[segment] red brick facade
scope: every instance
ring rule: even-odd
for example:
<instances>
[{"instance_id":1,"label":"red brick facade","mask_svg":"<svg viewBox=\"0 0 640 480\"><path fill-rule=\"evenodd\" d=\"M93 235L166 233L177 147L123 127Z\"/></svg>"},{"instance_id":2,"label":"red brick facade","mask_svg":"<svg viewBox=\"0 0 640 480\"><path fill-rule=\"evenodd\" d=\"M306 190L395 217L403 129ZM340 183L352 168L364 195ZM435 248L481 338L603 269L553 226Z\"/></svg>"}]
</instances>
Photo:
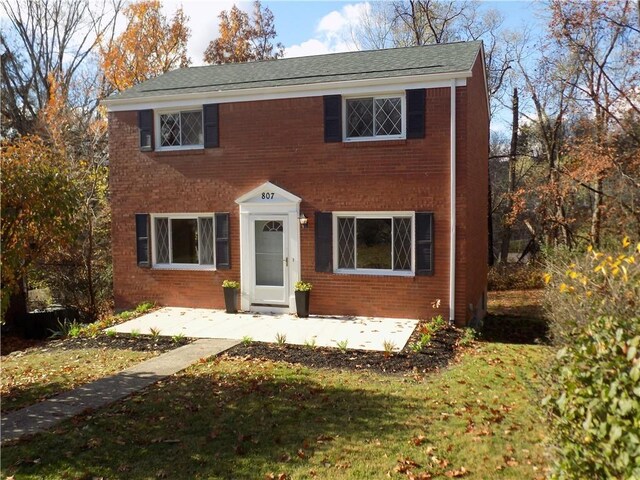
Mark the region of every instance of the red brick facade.
<instances>
[{"instance_id":1,"label":"red brick facade","mask_svg":"<svg viewBox=\"0 0 640 480\"><path fill-rule=\"evenodd\" d=\"M239 212L235 199L268 180L302 199L301 210L309 220L309 227L300 231L302 279L313 283L311 313L370 315L394 317L423 318L438 314L448 317L449 247L449 182L450 88L426 89L426 138L354 143L325 143L323 136L323 96L219 104L219 148L174 152L140 152L136 111L110 112L109 121L115 303L118 308L130 307L147 299L163 305L222 308L222 279L240 279ZM316 273L314 254L314 211L434 211L434 276L403 277ZM470 318L469 304L479 307L486 287L488 118L482 66L479 59L465 87L457 87L457 238L456 323L463 324ZM231 232L231 270L211 271L181 271L137 267L134 213L229 212ZM431 306L439 298L441 302L438 311Z\"/></svg>"}]
</instances>

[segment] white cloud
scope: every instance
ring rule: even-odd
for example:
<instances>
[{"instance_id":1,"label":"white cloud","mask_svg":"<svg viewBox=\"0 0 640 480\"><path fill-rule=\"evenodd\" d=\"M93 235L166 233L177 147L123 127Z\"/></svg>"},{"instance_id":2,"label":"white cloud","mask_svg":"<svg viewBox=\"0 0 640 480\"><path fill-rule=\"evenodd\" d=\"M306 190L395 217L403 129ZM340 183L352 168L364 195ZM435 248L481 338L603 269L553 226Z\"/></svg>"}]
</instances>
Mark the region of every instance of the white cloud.
<instances>
[{"instance_id":1,"label":"white cloud","mask_svg":"<svg viewBox=\"0 0 640 480\"><path fill-rule=\"evenodd\" d=\"M357 46L351 37L352 28L362 22L362 15L371 7L367 1L362 3L348 4L344 6L339 10L335 10L322 17L317 25L314 37L300 43L285 48L285 57L295 57L322 54L358 50Z\"/></svg>"},{"instance_id":2,"label":"white cloud","mask_svg":"<svg viewBox=\"0 0 640 480\"><path fill-rule=\"evenodd\" d=\"M189 18L188 25L191 30L191 35L188 42L187 53L192 61L192 66L204 65L203 58L204 52L210 41L217 37L219 21L218 16L222 10L229 10L235 2L231 1L177 0L166 0L163 4L163 10L168 19L172 18L178 8L182 6L184 13Z\"/></svg>"}]
</instances>

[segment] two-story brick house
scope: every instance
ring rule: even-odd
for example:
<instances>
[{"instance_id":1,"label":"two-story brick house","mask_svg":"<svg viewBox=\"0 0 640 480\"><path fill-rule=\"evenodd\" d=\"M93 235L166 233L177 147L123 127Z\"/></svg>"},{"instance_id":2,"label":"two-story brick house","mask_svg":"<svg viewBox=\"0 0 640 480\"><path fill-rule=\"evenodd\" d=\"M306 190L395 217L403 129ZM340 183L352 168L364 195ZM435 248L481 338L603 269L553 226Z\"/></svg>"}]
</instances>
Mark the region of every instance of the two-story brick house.
<instances>
[{"instance_id":1,"label":"two-story brick house","mask_svg":"<svg viewBox=\"0 0 640 480\"><path fill-rule=\"evenodd\" d=\"M474 315L481 318L485 311L487 262L488 105L482 43L469 42L179 69L150 80L105 101L109 112L109 146L111 178L114 286L116 308L128 307L147 299L163 305L223 308L222 279L240 279L242 309L295 311L293 287L298 279L313 283L311 313L423 318L440 313L462 325Z\"/></svg>"}]
</instances>

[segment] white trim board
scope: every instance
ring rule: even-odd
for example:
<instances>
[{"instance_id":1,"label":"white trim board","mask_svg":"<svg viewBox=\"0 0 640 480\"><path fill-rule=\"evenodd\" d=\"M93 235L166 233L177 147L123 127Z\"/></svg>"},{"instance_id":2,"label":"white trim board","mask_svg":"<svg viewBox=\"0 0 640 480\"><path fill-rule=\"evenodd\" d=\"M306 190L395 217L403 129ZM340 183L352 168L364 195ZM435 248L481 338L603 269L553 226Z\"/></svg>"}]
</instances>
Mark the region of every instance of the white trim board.
<instances>
[{"instance_id":1,"label":"white trim board","mask_svg":"<svg viewBox=\"0 0 640 480\"><path fill-rule=\"evenodd\" d=\"M153 109L186 108L211 103L230 103L278 99L299 98L329 95L351 95L395 93L401 90L424 88L438 88L449 87L453 80L457 86L466 86L466 79L471 77L471 71L462 71L449 74L398 77L298 85L290 86L251 88L237 90L171 94L159 94L153 97L120 99L106 99L101 102L110 112Z\"/></svg>"},{"instance_id":2,"label":"white trim board","mask_svg":"<svg viewBox=\"0 0 640 480\"><path fill-rule=\"evenodd\" d=\"M301 199L288 191L268 181L235 199L239 206L240 238L241 309L249 312L252 308L254 277L254 259L251 232L253 221L261 216L279 216L287 219L288 225L288 297L288 304L283 307L291 313L295 313L295 299L293 287L301 278L300 228L299 217Z\"/></svg>"}]
</instances>

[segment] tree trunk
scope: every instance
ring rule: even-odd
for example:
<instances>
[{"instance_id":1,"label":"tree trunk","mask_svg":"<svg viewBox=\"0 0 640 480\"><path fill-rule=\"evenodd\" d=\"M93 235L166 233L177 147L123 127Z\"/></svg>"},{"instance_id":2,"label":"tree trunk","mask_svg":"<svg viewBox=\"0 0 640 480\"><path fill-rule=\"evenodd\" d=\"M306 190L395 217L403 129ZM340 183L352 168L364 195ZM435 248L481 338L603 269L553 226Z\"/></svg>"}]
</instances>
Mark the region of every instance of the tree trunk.
<instances>
[{"instance_id":1,"label":"tree trunk","mask_svg":"<svg viewBox=\"0 0 640 480\"><path fill-rule=\"evenodd\" d=\"M503 221L503 229L502 233L500 259L501 263L507 263L512 232L512 216L514 203L513 196L515 192L516 180L516 166L517 160L519 109L519 101L517 88L514 88L512 102L512 130L509 160L509 175L508 180L506 210Z\"/></svg>"},{"instance_id":2,"label":"tree trunk","mask_svg":"<svg viewBox=\"0 0 640 480\"><path fill-rule=\"evenodd\" d=\"M94 284L93 271L93 257L94 249L93 226L93 219L91 213L89 213L88 230L88 249L85 261L86 265L87 275L88 290L90 305L90 314L93 319L97 318L97 313Z\"/></svg>"},{"instance_id":3,"label":"tree trunk","mask_svg":"<svg viewBox=\"0 0 640 480\"><path fill-rule=\"evenodd\" d=\"M20 326L19 323L22 318L28 313L27 302L27 288L26 281L22 278L18 280L18 288L10 294L9 303L4 317L5 325L9 330L14 331Z\"/></svg>"},{"instance_id":4,"label":"tree trunk","mask_svg":"<svg viewBox=\"0 0 640 480\"><path fill-rule=\"evenodd\" d=\"M596 247L600 246L601 235L602 211L603 199L600 193L602 190L602 179L597 179L593 186L595 191L594 194L592 215L591 224L591 229L590 233L592 244Z\"/></svg>"}]
</instances>

